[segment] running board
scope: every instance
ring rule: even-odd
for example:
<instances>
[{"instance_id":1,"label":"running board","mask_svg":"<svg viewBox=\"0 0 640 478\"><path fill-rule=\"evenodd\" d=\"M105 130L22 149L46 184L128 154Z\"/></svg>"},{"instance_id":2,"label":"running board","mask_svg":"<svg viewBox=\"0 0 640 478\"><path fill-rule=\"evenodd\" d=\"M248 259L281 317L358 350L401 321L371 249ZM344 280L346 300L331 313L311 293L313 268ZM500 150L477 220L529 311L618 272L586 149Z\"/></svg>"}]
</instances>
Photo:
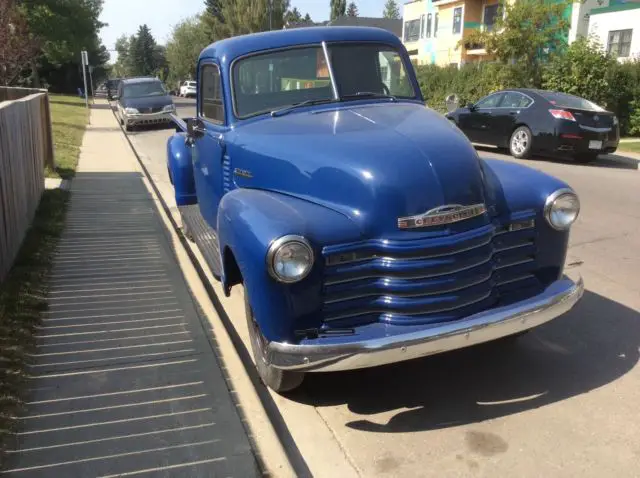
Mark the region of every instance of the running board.
<instances>
[{"instance_id":1,"label":"running board","mask_svg":"<svg viewBox=\"0 0 640 478\"><path fill-rule=\"evenodd\" d=\"M220 280L221 276L221 271L219 243L217 234L208 224L202 216L198 205L180 206L178 207L183 223L183 230L188 230L191 234L195 242L210 268L215 278Z\"/></svg>"}]
</instances>

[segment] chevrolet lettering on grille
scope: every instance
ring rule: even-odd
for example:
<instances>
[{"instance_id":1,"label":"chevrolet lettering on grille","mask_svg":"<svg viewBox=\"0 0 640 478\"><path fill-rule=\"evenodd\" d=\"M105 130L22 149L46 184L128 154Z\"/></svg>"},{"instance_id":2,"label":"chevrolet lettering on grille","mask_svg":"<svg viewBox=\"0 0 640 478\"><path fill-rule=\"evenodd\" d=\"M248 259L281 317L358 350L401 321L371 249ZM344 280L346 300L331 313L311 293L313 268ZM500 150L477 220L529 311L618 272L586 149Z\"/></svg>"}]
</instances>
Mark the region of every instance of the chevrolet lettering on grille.
<instances>
[{"instance_id":1,"label":"chevrolet lettering on grille","mask_svg":"<svg viewBox=\"0 0 640 478\"><path fill-rule=\"evenodd\" d=\"M450 205L440 206L430 210L425 213L417 215L398 218L398 227L401 229L409 229L443 225L458 222L478 216L486 212L486 206L483 203L466 206L460 205Z\"/></svg>"}]
</instances>

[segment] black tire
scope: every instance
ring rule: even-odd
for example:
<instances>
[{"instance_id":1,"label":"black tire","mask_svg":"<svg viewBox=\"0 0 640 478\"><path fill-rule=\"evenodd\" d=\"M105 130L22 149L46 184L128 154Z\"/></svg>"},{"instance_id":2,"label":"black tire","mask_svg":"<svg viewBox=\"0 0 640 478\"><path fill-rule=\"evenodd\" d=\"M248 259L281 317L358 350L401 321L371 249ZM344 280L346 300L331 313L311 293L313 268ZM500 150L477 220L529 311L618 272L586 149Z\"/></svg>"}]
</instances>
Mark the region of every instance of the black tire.
<instances>
[{"instance_id":1,"label":"black tire","mask_svg":"<svg viewBox=\"0 0 640 478\"><path fill-rule=\"evenodd\" d=\"M512 156L518 159L525 159L531 156L533 137L530 129L525 126L520 126L513 131L509 141L509 151Z\"/></svg>"},{"instance_id":2,"label":"black tire","mask_svg":"<svg viewBox=\"0 0 640 478\"><path fill-rule=\"evenodd\" d=\"M265 340L254 317L249 301L247 290L245 287L244 292L244 298L245 312L252 350L257 370L262 382L277 393L283 393L294 390L302 384L305 374L302 372L295 372L278 369L269 364L265 351Z\"/></svg>"},{"instance_id":3,"label":"black tire","mask_svg":"<svg viewBox=\"0 0 640 478\"><path fill-rule=\"evenodd\" d=\"M120 125L123 126L124 126L124 121L122 117L120 117L119 122L120 120Z\"/></svg>"},{"instance_id":4,"label":"black tire","mask_svg":"<svg viewBox=\"0 0 640 478\"><path fill-rule=\"evenodd\" d=\"M586 153L582 154L579 154L574 157L575 161L581 164L587 164L593 162L597 160L598 155L593 153Z\"/></svg>"}]
</instances>

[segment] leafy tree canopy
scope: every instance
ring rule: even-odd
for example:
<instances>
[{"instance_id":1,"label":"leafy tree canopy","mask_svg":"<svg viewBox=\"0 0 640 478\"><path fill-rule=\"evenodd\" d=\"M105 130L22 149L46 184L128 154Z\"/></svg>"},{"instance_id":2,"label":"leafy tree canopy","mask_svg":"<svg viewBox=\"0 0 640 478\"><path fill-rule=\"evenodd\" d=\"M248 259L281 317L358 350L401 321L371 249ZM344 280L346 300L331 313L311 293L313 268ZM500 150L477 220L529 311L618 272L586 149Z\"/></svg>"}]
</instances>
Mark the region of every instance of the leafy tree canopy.
<instances>
[{"instance_id":1,"label":"leafy tree canopy","mask_svg":"<svg viewBox=\"0 0 640 478\"><path fill-rule=\"evenodd\" d=\"M397 2L394 0L387 0L384 7L383 16L384 18L395 19L400 19L400 11Z\"/></svg>"}]
</instances>

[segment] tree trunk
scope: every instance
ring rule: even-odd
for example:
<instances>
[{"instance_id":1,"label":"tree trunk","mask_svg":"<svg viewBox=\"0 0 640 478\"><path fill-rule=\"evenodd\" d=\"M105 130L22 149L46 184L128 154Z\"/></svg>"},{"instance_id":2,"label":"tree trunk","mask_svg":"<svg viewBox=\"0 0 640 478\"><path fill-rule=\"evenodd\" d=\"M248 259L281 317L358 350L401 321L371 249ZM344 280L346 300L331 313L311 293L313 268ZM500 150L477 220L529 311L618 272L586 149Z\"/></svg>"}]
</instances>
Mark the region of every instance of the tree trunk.
<instances>
[{"instance_id":1,"label":"tree trunk","mask_svg":"<svg viewBox=\"0 0 640 478\"><path fill-rule=\"evenodd\" d=\"M35 59L32 59L30 63L31 63L31 75L32 85L30 85L34 88L40 88L41 86L37 66Z\"/></svg>"}]
</instances>

